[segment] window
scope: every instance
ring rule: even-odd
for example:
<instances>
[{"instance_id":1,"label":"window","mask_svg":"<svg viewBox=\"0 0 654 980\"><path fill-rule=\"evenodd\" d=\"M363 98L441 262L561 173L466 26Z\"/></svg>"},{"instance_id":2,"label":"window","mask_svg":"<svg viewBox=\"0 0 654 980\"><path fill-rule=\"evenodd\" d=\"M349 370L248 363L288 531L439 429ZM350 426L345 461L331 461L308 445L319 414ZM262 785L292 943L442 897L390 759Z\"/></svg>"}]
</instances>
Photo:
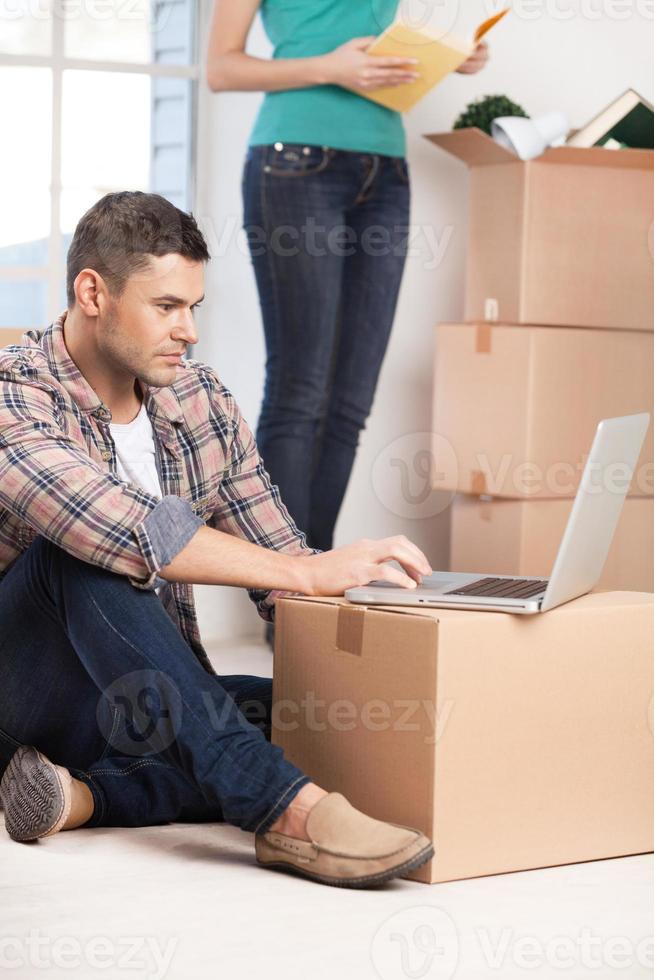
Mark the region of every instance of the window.
<instances>
[{"instance_id":1,"label":"window","mask_svg":"<svg viewBox=\"0 0 654 980\"><path fill-rule=\"evenodd\" d=\"M107 192L121 189L157 191L185 210L193 210L195 114L199 68L197 61L197 3L193 0L0 0L0 131L3 135L0 171L0 327L42 328L65 308L65 258L75 225L86 209Z\"/></svg>"}]
</instances>

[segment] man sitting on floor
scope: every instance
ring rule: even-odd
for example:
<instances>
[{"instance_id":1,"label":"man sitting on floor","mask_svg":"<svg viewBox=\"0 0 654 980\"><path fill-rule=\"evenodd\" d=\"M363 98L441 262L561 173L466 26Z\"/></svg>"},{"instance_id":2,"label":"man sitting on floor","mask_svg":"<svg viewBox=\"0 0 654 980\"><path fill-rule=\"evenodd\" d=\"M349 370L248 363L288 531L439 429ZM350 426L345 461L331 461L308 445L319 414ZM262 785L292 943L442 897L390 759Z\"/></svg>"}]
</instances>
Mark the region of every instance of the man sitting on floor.
<instances>
[{"instance_id":1,"label":"man sitting on floor","mask_svg":"<svg viewBox=\"0 0 654 980\"><path fill-rule=\"evenodd\" d=\"M32 840L81 826L139 826L176 821L224 821L254 833L257 861L336 886L376 884L420 866L434 854L430 841L420 832L375 820L352 807L342 795L319 788L270 742L271 683L269 679L215 674L201 643L193 602L192 583L246 587L263 618L271 622L279 592L330 596L377 579L412 588L431 569L424 555L404 537L358 543L323 553L310 550L265 472L254 441L234 399L210 366L181 356L197 339L193 311L202 300L207 245L194 219L158 195L128 192L106 195L81 218L67 258L67 309L45 331L28 331L23 344L0 350L0 614L3 626L0 677L0 791L7 832L16 841Z\"/></svg>"}]
</instances>

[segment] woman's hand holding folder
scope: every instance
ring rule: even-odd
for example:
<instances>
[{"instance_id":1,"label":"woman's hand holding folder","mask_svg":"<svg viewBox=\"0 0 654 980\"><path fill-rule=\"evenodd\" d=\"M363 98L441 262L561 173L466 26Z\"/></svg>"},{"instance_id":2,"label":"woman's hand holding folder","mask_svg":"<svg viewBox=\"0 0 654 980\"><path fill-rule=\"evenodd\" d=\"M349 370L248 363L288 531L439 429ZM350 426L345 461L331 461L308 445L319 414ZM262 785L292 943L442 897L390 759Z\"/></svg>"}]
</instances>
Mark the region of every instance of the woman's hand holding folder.
<instances>
[{"instance_id":1,"label":"woman's hand holding folder","mask_svg":"<svg viewBox=\"0 0 654 980\"><path fill-rule=\"evenodd\" d=\"M464 74L473 74L484 68L489 59L489 50L486 41L480 41L476 46L471 56L462 63L455 71Z\"/></svg>"}]
</instances>

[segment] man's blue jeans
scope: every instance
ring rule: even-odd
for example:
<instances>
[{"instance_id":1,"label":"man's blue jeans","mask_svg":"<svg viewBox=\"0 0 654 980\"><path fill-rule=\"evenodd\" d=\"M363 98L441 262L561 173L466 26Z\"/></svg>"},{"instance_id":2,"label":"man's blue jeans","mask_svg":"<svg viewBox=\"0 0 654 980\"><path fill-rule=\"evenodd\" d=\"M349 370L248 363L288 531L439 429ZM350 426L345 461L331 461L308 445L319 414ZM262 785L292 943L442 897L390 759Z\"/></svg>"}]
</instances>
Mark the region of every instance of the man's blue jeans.
<instances>
[{"instance_id":1,"label":"man's blue jeans","mask_svg":"<svg viewBox=\"0 0 654 980\"><path fill-rule=\"evenodd\" d=\"M309 779L269 742L271 680L246 676L212 676L203 668L153 592L134 588L127 579L74 557L40 536L8 568L0 583L0 775L19 744L33 744L57 764L64 766L91 788L96 808L87 826L140 826L177 821L224 821L249 831L266 832Z\"/></svg>"},{"instance_id":2,"label":"man's blue jeans","mask_svg":"<svg viewBox=\"0 0 654 980\"><path fill-rule=\"evenodd\" d=\"M265 388L256 441L271 479L280 487L282 499L312 547L328 551L333 545L334 529L353 465L360 435L370 412L395 313L407 250L410 195L408 167L403 158L336 150L326 147L282 143L250 147L243 176L244 220L259 293L267 351Z\"/></svg>"}]
</instances>

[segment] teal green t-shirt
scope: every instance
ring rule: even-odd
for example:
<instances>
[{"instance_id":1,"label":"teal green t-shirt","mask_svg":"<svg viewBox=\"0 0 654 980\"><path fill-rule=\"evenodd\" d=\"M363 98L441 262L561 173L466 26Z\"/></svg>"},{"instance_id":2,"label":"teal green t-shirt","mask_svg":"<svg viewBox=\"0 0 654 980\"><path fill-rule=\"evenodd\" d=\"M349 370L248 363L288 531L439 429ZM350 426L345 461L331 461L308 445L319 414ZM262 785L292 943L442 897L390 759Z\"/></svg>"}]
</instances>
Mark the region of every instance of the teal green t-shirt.
<instances>
[{"instance_id":1,"label":"teal green t-shirt","mask_svg":"<svg viewBox=\"0 0 654 980\"><path fill-rule=\"evenodd\" d=\"M277 141L318 145L359 152L405 156L405 135L401 115L339 86L321 85L266 94L250 138L250 145L270 144ZM261 14L265 30L274 48L273 58L299 58L325 54L352 38L379 34L393 21L400 0L261 0Z\"/></svg>"}]
</instances>

